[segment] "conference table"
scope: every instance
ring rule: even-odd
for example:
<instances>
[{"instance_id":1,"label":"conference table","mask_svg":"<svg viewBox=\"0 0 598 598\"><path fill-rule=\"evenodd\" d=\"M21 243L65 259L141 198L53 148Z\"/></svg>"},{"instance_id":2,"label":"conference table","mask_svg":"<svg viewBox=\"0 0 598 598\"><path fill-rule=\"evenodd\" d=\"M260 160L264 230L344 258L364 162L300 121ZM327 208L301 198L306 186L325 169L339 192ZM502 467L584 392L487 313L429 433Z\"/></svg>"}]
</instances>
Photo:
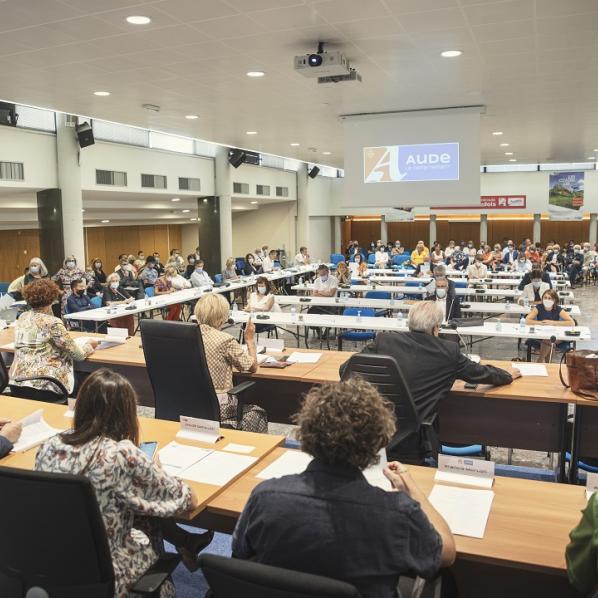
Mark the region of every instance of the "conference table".
<instances>
[{"instance_id":1,"label":"conference table","mask_svg":"<svg viewBox=\"0 0 598 598\"><path fill-rule=\"evenodd\" d=\"M448 279L456 283L466 282L469 287L483 285L491 286L518 287L521 282L521 278L490 278L477 279L469 278L465 281L460 278L449 276ZM389 283L418 282L426 284L432 281L432 277L397 276L399 275L392 276L371 274L368 278L369 281L384 284ZM554 286L565 288L571 286L569 281L563 280L556 280Z\"/></svg>"},{"instance_id":2,"label":"conference table","mask_svg":"<svg viewBox=\"0 0 598 598\"><path fill-rule=\"evenodd\" d=\"M401 268L397 267L389 268L381 268L369 267L368 270L369 275L374 273L391 274L402 276L408 276L413 274L415 268ZM493 272L489 271L486 276L489 278L522 278L525 273L523 272L507 270ZM465 278L467 277L467 269L462 270L458 270L447 268L446 272L447 276ZM565 274L553 272L549 272L550 277L554 280L565 280L568 278Z\"/></svg>"}]
</instances>

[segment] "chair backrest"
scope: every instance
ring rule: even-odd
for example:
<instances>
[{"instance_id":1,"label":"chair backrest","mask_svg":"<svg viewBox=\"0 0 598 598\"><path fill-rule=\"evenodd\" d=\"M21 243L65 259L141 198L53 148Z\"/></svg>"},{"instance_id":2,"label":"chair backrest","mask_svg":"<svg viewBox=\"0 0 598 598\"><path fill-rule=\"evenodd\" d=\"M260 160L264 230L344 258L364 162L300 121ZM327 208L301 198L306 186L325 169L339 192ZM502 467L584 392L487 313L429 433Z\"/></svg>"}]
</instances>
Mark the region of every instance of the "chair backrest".
<instances>
[{"instance_id":1,"label":"chair backrest","mask_svg":"<svg viewBox=\"0 0 598 598\"><path fill-rule=\"evenodd\" d=\"M149 286L145 288L145 295L147 298L151 298L155 296L155 290L153 286Z\"/></svg>"},{"instance_id":2,"label":"chair backrest","mask_svg":"<svg viewBox=\"0 0 598 598\"><path fill-rule=\"evenodd\" d=\"M379 299L390 300L391 298L391 293L386 291L369 291L365 294L365 298L374 299Z\"/></svg>"},{"instance_id":3,"label":"chair backrest","mask_svg":"<svg viewBox=\"0 0 598 598\"><path fill-rule=\"evenodd\" d=\"M102 302L102 297L95 295L97 296L92 296L90 299L90 301L94 308L101 308Z\"/></svg>"},{"instance_id":4,"label":"chair backrest","mask_svg":"<svg viewBox=\"0 0 598 598\"><path fill-rule=\"evenodd\" d=\"M114 573L103 521L92 485L84 476L69 475L0 467L0 494L1 498L0 521L0 596L24 596L30 587L42 587L51 596L66 598L107 598L114 595Z\"/></svg>"},{"instance_id":5,"label":"chair backrest","mask_svg":"<svg viewBox=\"0 0 598 598\"><path fill-rule=\"evenodd\" d=\"M468 284L469 283L465 280L456 280L458 281L454 281L454 284L455 288L467 288Z\"/></svg>"},{"instance_id":6,"label":"chair backrest","mask_svg":"<svg viewBox=\"0 0 598 598\"><path fill-rule=\"evenodd\" d=\"M375 253L374 255L373 253L369 255L367 260L368 264L372 265L375 264Z\"/></svg>"},{"instance_id":7,"label":"chair backrest","mask_svg":"<svg viewBox=\"0 0 598 598\"><path fill-rule=\"evenodd\" d=\"M209 584L214 598L229 598L233 597L252 598L361 598L356 588L348 583L324 577L243 560L210 554L201 554L200 561L202 570Z\"/></svg>"},{"instance_id":8,"label":"chair backrest","mask_svg":"<svg viewBox=\"0 0 598 598\"><path fill-rule=\"evenodd\" d=\"M393 265L401 265L410 259L410 255L406 254L398 255L394 256L392 260Z\"/></svg>"},{"instance_id":9,"label":"chair backrest","mask_svg":"<svg viewBox=\"0 0 598 598\"><path fill-rule=\"evenodd\" d=\"M338 253L334 253L330 255L330 260L332 264L336 265L341 262L345 260L345 256L342 254Z\"/></svg>"},{"instance_id":10,"label":"chair backrest","mask_svg":"<svg viewBox=\"0 0 598 598\"><path fill-rule=\"evenodd\" d=\"M397 431L387 447L389 453L400 453L403 448L399 445L419 430L421 421L416 408L415 403L396 359L392 356L371 354L357 353L350 358L342 376L343 381L357 374L375 386L383 397L393 403L397 425ZM419 447L410 445L404 449L409 452L405 457L415 457Z\"/></svg>"},{"instance_id":11,"label":"chair backrest","mask_svg":"<svg viewBox=\"0 0 598 598\"><path fill-rule=\"evenodd\" d=\"M8 386L9 376L8 370L5 363L1 353L0 354L0 393L1 395Z\"/></svg>"},{"instance_id":12,"label":"chair backrest","mask_svg":"<svg viewBox=\"0 0 598 598\"><path fill-rule=\"evenodd\" d=\"M223 275L221 274L215 274L214 277L214 282L217 283L222 283L223 281Z\"/></svg>"},{"instance_id":13,"label":"chair backrest","mask_svg":"<svg viewBox=\"0 0 598 598\"><path fill-rule=\"evenodd\" d=\"M241 273L244 269L246 264L244 258L240 257L239 257L235 259L235 266L237 273Z\"/></svg>"},{"instance_id":14,"label":"chair backrest","mask_svg":"<svg viewBox=\"0 0 598 598\"><path fill-rule=\"evenodd\" d=\"M193 323L160 320L144 319L140 322L141 336L147 371L151 382L155 401L155 418L178 421L181 415L217 421L220 420L219 402L210 376L199 326Z\"/></svg>"},{"instance_id":15,"label":"chair backrest","mask_svg":"<svg viewBox=\"0 0 598 598\"><path fill-rule=\"evenodd\" d=\"M348 316L357 316L359 311L361 316L362 317L375 317L375 310L372 308L346 307L343 311L343 315Z\"/></svg>"}]
</instances>

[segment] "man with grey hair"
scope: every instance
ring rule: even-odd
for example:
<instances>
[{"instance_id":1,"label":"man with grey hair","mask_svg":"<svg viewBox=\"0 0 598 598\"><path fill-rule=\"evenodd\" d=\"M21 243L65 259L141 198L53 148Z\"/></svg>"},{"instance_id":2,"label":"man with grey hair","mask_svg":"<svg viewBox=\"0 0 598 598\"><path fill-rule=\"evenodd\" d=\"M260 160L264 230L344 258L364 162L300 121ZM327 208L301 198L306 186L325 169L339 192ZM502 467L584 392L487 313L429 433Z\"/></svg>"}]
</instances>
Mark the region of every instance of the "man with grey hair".
<instances>
[{"instance_id":1,"label":"man with grey hair","mask_svg":"<svg viewBox=\"0 0 598 598\"><path fill-rule=\"evenodd\" d=\"M446 265L439 264L434 267L432 281L426 286L427 292L425 299L436 302L444 314L444 321L448 321L455 318L459 318L462 316L461 311L460 300L456 293L454 282L448 279L446 274L447 270Z\"/></svg>"},{"instance_id":2,"label":"man with grey hair","mask_svg":"<svg viewBox=\"0 0 598 598\"><path fill-rule=\"evenodd\" d=\"M515 370L508 371L489 365L484 365L476 363L460 352L459 344L438 336L443 319L443 314L435 301L419 301L411 307L408 318L409 332L379 332L375 339L363 349L363 353L393 356L396 360L410 390L421 419L425 421L438 412L438 403L446 398L455 380L459 379L472 384L488 384L498 386L509 384L521 374ZM341 378L345 367L346 363L341 366Z\"/></svg>"}]
</instances>

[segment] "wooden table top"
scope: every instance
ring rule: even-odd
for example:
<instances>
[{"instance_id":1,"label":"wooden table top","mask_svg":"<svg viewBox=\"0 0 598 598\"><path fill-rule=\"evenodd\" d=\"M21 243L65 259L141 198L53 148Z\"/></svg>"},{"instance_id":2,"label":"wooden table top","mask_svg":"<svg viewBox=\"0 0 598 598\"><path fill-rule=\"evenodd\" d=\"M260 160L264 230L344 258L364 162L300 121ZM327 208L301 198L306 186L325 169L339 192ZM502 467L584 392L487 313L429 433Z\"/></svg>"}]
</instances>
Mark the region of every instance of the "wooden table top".
<instances>
[{"instance_id":1,"label":"wooden table top","mask_svg":"<svg viewBox=\"0 0 598 598\"><path fill-rule=\"evenodd\" d=\"M495 495L485 534L483 539L455 536L458 555L469 559L561 574L565 572L565 548L569 541L569 533L577 524L580 518L580 511L586 506L585 487L502 477L497 476L493 488ZM255 476L288 449L277 448L208 503L208 511L236 519L240 514L251 492L261 481ZM435 468L408 466L413 478L423 491L428 495L434 484Z\"/></svg>"},{"instance_id":2,"label":"wooden table top","mask_svg":"<svg viewBox=\"0 0 598 598\"><path fill-rule=\"evenodd\" d=\"M17 421L41 408L44 410L44 418L49 425L61 429L67 429L72 421L64 416L67 409L66 405L57 405L0 395L0 417ZM221 428L220 432L223 438L217 442L216 446L198 442L175 440L178 443L220 450L229 443L235 443L253 446L256 448L248 455L261 459L285 441L283 436L253 433ZM180 424L176 422L140 417L141 442L158 441L158 450L175 439L176 434L180 428ZM199 504L198 508L184 517L191 520L207 506L208 502L224 490L226 486L220 487L191 481L186 483L195 491L198 498ZM38 446L22 453L12 453L0 460L0 464L4 466L28 469L33 469Z\"/></svg>"}]
</instances>

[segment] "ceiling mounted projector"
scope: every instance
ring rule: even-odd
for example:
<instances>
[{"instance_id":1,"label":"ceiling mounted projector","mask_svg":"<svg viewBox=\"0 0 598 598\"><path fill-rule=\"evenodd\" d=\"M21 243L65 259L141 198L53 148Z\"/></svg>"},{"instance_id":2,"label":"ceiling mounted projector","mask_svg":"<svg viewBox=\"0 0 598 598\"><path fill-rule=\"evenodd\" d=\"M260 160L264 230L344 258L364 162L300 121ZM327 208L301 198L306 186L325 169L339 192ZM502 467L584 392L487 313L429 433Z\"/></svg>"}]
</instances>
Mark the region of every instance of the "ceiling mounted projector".
<instances>
[{"instance_id":1,"label":"ceiling mounted projector","mask_svg":"<svg viewBox=\"0 0 598 598\"><path fill-rule=\"evenodd\" d=\"M339 51L326 52L323 47L325 43L319 42L317 52L294 57L294 68L296 72L308 78L318 78L318 83L334 83L344 81L356 80L361 81L361 77L351 68L348 59Z\"/></svg>"}]
</instances>

